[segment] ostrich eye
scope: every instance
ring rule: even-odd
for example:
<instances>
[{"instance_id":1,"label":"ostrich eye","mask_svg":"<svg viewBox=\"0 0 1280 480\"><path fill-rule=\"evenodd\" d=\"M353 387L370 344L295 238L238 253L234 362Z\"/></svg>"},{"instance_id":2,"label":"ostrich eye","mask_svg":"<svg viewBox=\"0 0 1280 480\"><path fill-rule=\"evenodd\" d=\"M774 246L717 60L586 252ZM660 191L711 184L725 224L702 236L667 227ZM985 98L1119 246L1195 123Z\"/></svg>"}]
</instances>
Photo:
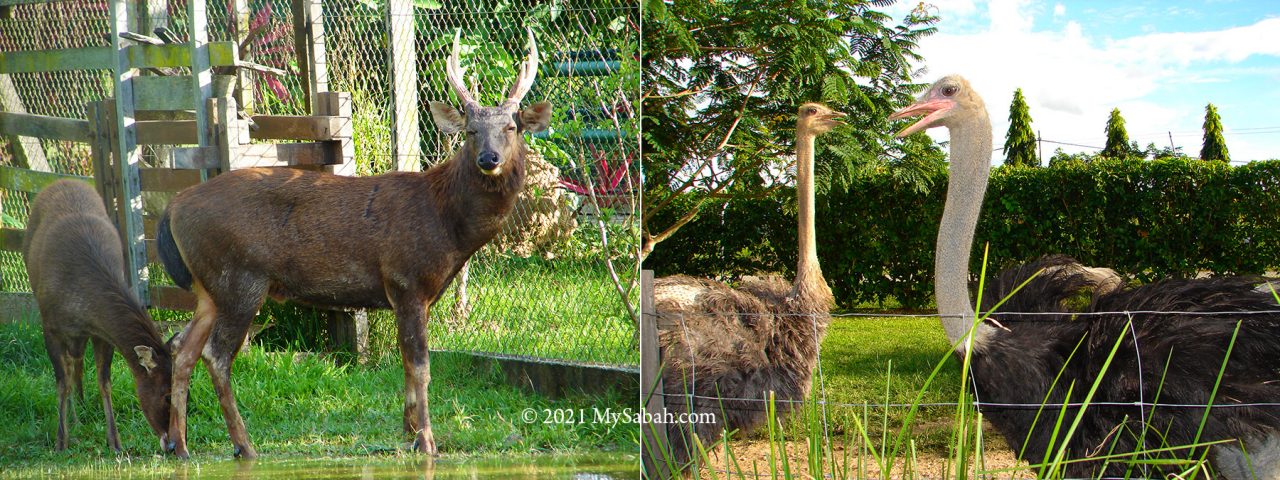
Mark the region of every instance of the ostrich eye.
<instances>
[{"instance_id":1,"label":"ostrich eye","mask_svg":"<svg viewBox=\"0 0 1280 480\"><path fill-rule=\"evenodd\" d=\"M954 86L945 86L942 90L942 94L949 97L954 95L957 92L958 88Z\"/></svg>"}]
</instances>

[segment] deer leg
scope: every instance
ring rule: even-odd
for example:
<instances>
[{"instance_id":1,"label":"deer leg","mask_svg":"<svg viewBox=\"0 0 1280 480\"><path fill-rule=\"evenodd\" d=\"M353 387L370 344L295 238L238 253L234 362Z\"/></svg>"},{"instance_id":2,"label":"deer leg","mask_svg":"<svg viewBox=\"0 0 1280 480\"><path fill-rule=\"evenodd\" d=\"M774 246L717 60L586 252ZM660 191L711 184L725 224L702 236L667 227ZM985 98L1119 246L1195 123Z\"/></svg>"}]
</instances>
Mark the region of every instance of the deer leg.
<instances>
[{"instance_id":1,"label":"deer leg","mask_svg":"<svg viewBox=\"0 0 1280 480\"><path fill-rule=\"evenodd\" d=\"M53 367L56 384L56 393L58 408L58 415L55 450L60 451L65 450L67 446L67 413L70 387L67 376L64 348L63 343L55 339L46 326L44 337L47 352Z\"/></svg>"},{"instance_id":2,"label":"deer leg","mask_svg":"<svg viewBox=\"0 0 1280 480\"><path fill-rule=\"evenodd\" d=\"M66 376L68 397L74 392L75 399L68 398L67 402L68 406L68 416L71 424L79 424L77 406L84 404L83 381L83 369L85 348L87 344L87 338L73 338L63 344L62 359Z\"/></svg>"},{"instance_id":3,"label":"deer leg","mask_svg":"<svg viewBox=\"0 0 1280 480\"><path fill-rule=\"evenodd\" d=\"M233 446L233 455L238 458L255 459L257 455L252 445L242 418L238 410L230 380L232 362L243 344L256 312L261 305L261 296L256 304L220 309L220 317L203 352L205 365L214 386Z\"/></svg>"},{"instance_id":4,"label":"deer leg","mask_svg":"<svg viewBox=\"0 0 1280 480\"><path fill-rule=\"evenodd\" d=\"M430 380L428 347L426 326L428 317L426 303L416 300L395 302L398 330L399 342L405 373L405 387L404 426L406 431L415 434L414 448L419 452L435 456L437 451L430 425L427 392Z\"/></svg>"},{"instance_id":5,"label":"deer leg","mask_svg":"<svg viewBox=\"0 0 1280 480\"><path fill-rule=\"evenodd\" d=\"M114 416L111 392L111 365L114 352L113 346L108 342L95 336L92 341L93 345L95 363L97 371L97 381L105 413L107 440L108 446L118 454L121 450L118 432Z\"/></svg>"},{"instance_id":6,"label":"deer leg","mask_svg":"<svg viewBox=\"0 0 1280 480\"><path fill-rule=\"evenodd\" d=\"M183 333L180 347L174 352L171 393L171 410L168 436L170 444L166 447L179 458L189 458L186 443L186 410L190 379L196 362L203 351L217 316L217 308L211 297L197 278L193 283L192 290L197 298L197 306L190 323Z\"/></svg>"}]
</instances>

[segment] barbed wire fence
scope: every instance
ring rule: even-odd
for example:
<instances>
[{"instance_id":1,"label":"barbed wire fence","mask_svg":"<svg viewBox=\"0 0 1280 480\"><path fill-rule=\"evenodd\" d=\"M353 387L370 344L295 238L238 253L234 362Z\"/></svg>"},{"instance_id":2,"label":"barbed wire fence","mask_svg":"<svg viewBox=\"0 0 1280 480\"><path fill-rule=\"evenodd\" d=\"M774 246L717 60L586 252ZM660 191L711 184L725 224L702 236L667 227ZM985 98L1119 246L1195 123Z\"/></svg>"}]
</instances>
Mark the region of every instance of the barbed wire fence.
<instances>
[{"instance_id":1,"label":"barbed wire fence","mask_svg":"<svg viewBox=\"0 0 1280 480\"><path fill-rule=\"evenodd\" d=\"M483 104L496 104L507 92L532 30L542 59L536 84L524 102L550 101L554 111L549 132L530 137L529 185L498 240L480 250L431 312L431 348L630 368L638 364L635 307L638 303L638 120L639 2L635 0L473 0L461 2L417 1L409 9L390 13L387 0L323 0L323 10L329 90L351 93L355 157L358 175L378 174L416 163L423 170L446 159L461 142L439 131L427 111L427 101L441 101L460 107L444 78L444 65L456 33L461 31L462 63ZM239 99L242 109L253 114L307 115L305 62L295 55L298 2L287 0L215 0L208 3L209 41L239 41L241 58L288 72L284 75L251 74L252 94ZM0 52L109 46L109 12L103 0L65 0L12 6L8 17L0 18ZM0 111L85 119L85 104L113 96L109 70L89 69L64 72L0 74ZM0 165L89 177L94 173L90 152L85 144L0 136ZM323 322L301 307L269 305L263 311L277 321L263 335L323 332ZM145 18L179 40L187 39L185 0L151 0ZM0 292L30 292L20 252L0 251ZM24 227L31 195L14 190L0 190L4 226ZM370 314L371 343L375 349L395 352L394 320L388 311ZM416 52L407 70L390 56L392 22L400 22L400 47ZM164 167L167 145L142 148L144 164ZM159 264L149 265L153 282L168 283ZM405 130L417 137L416 148L399 148ZM163 209L162 198L147 211ZM417 100L406 105L404 91Z\"/></svg>"},{"instance_id":2,"label":"barbed wire fence","mask_svg":"<svg viewBox=\"0 0 1280 480\"><path fill-rule=\"evenodd\" d=\"M1280 308L1266 310L1232 311L1139 310L1102 311L1010 312L995 311L977 314L988 324L1006 330L1003 321L1016 328L1031 323L1089 322L1104 320L1121 320L1119 324L1132 341L1118 355L1130 355L1137 361L1131 370L1107 371L1108 375L1135 375L1137 388L1131 398L1064 402L1045 401L1018 403L984 400L978 390L978 381L971 368L965 382L953 386L946 382L908 385L908 389L920 395L913 401L891 401L887 385L880 387L877 396L860 399L842 398L828 386L832 376L843 374L823 367L823 348L818 349L812 381L812 389L806 398L771 398L771 392L760 392L760 396L709 395L696 393L699 380L697 364L724 360L713 354L700 353L697 345L685 345L688 368L682 385L667 385L652 377L644 382L646 407L652 413L666 414L673 403L680 405L676 410L689 415L687 422L706 422L696 415L707 414L741 418L752 415L763 416L778 410L780 421L786 423L805 423L800 408L812 408L818 410L818 432L802 431L784 439L789 450L798 451L814 447L815 434L825 454L836 451L831 447L837 443L862 443L857 445L843 444L839 450L884 453L886 445L872 444L877 441L892 441L892 435L881 437L881 432L870 432L871 428L882 428L889 432L902 427L899 417L889 417L889 410L944 409L952 412L963 408L976 409L984 414L1014 410L1055 412L1059 409L1080 411L1118 409L1137 412L1135 431L1165 432L1165 426L1152 424L1151 411L1162 410L1186 411L1192 415L1207 415L1210 410L1267 409L1280 414L1280 400L1264 402L1211 398L1201 404L1162 400L1160 396L1161 382L1155 382L1155 390L1151 390L1141 362L1143 345L1138 339L1136 327L1143 322L1176 320L1180 317L1194 317L1195 321L1248 322L1271 322L1280 316ZM777 322L810 322L815 335L837 323L906 320L941 320L945 316L935 313L877 313L855 312L824 315L788 314L727 311L706 314L741 321L745 328ZM716 458L693 459L698 467L720 475L773 478L779 473L752 464L746 453L732 453L735 447L750 445L740 442L759 435L765 426L754 432L723 432L732 437L727 444L719 446L703 445ZM644 338L646 342L653 341L654 347L645 346L644 356L665 355L658 347L657 334L665 331L674 338L709 340L703 326L693 327L687 321L693 314L677 312L659 312L650 307L643 312L644 320L656 330ZM938 401L929 399L931 391L954 394L961 384L970 389L964 401ZM953 362L958 367L963 360L945 358L954 356L951 346L939 345L937 361ZM894 378L886 371L885 381L909 379L913 371L890 365ZM1021 471L984 475L980 478L1027 478L1031 471L1024 467ZM1229 357L1200 359L1216 367L1221 364L1224 372L1229 376L1233 366ZM837 424L842 412L847 420L850 416L862 418L862 424ZM737 364L725 364L711 370L718 371L753 368ZM826 471L806 473L812 478L841 478ZM1192 452L1195 447L1172 445L1165 447L1173 452ZM869 411L883 411L885 423L881 424L878 416L867 417ZM662 440L653 442L661 445L681 440L668 438L662 433ZM781 447L781 440L769 436L770 448ZM788 451L771 451L769 458L787 456ZM980 424L984 436L993 434L986 424ZM941 333L919 332L923 343L927 336ZM876 462L886 460L878 457L856 461ZM1116 339L1108 337L1101 342L1109 346ZM1010 439L1010 445L1021 445L1022 439ZM649 449L654 444L647 440L642 448ZM771 320L751 320L757 317L775 317ZM1054 388L1067 389L1067 385L1055 384ZM723 346L710 346L707 351L714 351ZM914 429L908 434L913 438L919 432ZM1139 467L1137 472L1148 472L1147 467ZM1152 367L1152 371L1159 371L1163 364ZM1217 387L1205 384L1206 392ZM1090 385L1072 385L1078 390ZM992 448L984 440L982 449ZM923 472L921 478L935 478ZM1053 417L1044 421L1053 426ZM744 379L751 376L744 369ZM1017 469L1017 465L1000 466ZM917 417L913 426L922 422ZM776 363L786 359L770 359ZM645 427L646 434L654 427ZM667 365L659 359L663 369Z\"/></svg>"}]
</instances>

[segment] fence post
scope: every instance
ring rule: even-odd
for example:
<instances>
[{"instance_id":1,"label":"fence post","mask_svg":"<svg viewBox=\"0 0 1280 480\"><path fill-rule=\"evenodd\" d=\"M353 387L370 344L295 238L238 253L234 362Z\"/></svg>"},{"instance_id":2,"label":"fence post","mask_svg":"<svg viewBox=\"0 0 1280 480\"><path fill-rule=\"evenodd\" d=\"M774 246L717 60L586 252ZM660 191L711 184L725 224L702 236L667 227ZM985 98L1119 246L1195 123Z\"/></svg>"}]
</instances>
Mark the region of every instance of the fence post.
<instances>
[{"instance_id":1,"label":"fence post","mask_svg":"<svg viewBox=\"0 0 1280 480\"><path fill-rule=\"evenodd\" d=\"M125 240L124 246L127 274L135 295L145 304L149 304L148 287L147 258L145 253L140 190L139 166L141 155L137 145L134 111L133 82L136 72L131 65L126 44L119 34L129 28L130 9L127 0L110 0L111 43L114 54L113 80L115 96L115 143L118 150L118 165L120 192L119 200L122 213L119 229ZM202 8L205 0L190 0L192 4L199 3ZM191 35L195 38L196 32L192 30Z\"/></svg>"},{"instance_id":2,"label":"fence post","mask_svg":"<svg viewBox=\"0 0 1280 480\"><path fill-rule=\"evenodd\" d=\"M394 140L392 146L393 168L398 171L421 171L418 82L417 75L416 32L413 0L388 0L386 19L388 25L389 45L389 61L393 110L392 119Z\"/></svg>"},{"instance_id":3,"label":"fence post","mask_svg":"<svg viewBox=\"0 0 1280 480\"><path fill-rule=\"evenodd\" d=\"M660 375L661 363L657 331L657 318L653 294L653 270L641 270L641 305L640 328L641 366L641 402L643 413L643 420L655 415L663 415L665 408L662 380ZM641 454L643 465L642 477L649 479L669 479L672 473L665 468L666 464L664 451L669 445L665 423L641 422L642 438Z\"/></svg>"}]
</instances>

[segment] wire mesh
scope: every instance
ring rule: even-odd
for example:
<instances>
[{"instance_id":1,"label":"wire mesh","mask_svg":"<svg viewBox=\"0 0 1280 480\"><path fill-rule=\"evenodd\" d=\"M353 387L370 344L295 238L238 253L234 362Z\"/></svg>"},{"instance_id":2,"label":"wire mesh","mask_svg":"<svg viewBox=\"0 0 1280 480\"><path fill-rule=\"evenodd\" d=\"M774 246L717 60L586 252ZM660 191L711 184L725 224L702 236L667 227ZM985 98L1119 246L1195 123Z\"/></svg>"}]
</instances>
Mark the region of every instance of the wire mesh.
<instances>
[{"instance_id":1,"label":"wire mesh","mask_svg":"<svg viewBox=\"0 0 1280 480\"><path fill-rule=\"evenodd\" d=\"M947 315L920 313L849 313L817 315L731 311L707 312L657 311L642 314L658 327L665 384L651 394L661 399L665 424L711 424L725 429L731 444L708 449L713 458L693 459L708 469L747 476L761 440L804 457L806 448L822 444L822 455L839 455L841 451L884 454L908 421L907 439L912 445L911 464L919 447L920 459L953 454L961 424L964 410L986 438L1002 438L988 420L1000 414L1007 426L1013 411L1038 414L1040 430L1069 427L1077 414L1086 415L1083 428L1112 433L1154 432L1148 444L1134 449L1133 458L1199 458L1195 446L1162 443L1164 438L1181 438L1175 429L1195 429L1202 417L1210 421L1203 442L1221 441L1226 432L1247 432L1250 427L1231 426L1240 415L1276 416L1280 403L1252 395L1247 402L1232 393L1258 387L1252 372L1271 370L1256 353L1232 352L1230 344L1250 351L1226 328L1226 337L1182 337L1179 342L1160 341L1171 331L1152 328L1154 322L1221 323L1229 326L1254 324L1253 334L1273 331L1280 309L1193 311L1197 304L1180 303L1189 310L990 312L983 323L1011 334L1083 334L1094 347L1075 352L1050 345L1042 351L1001 352L997 357L1027 365L985 365L1002 371L977 377L974 366L962 369L963 357L942 337L938 322ZM804 362L796 357L797 332L811 330L822 343L802 394L787 398L788 366ZM1022 437L978 442L1006 472L990 473L982 478L1020 478L1034 471L1003 451L1025 445ZM744 360L757 345L743 343L725 344L727 339L754 336L765 342L778 342L764 367ZM985 382L994 380L1025 388L1025 402L996 401L982 395L997 388ZM1052 358L1075 364L1073 371L1045 371L1052 383L1045 385L1019 375L1032 368L1053 366ZM1221 346L1217 356L1187 357L1188 341ZM772 411L778 412L784 433L765 433L761 421ZM1083 327L1077 330L1046 330L1039 327L1064 321ZM1070 452L1072 461L1083 461L1099 453ZM1270 298L1264 283L1250 294ZM1115 345L1114 360L1099 357ZM1109 451L1119 463L1126 450ZM1055 338L1039 338L1027 344L1054 342ZM884 457L853 459L874 464ZM1093 398L1090 387L1108 391ZM1057 397L1044 392L1044 388L1057 389ZM726 348L744 354L726 356ZM692 442L670 436L668 442ZM1067 400L1054 401L1068 389ZM1197 385L1204 391L1187 390L1188 385ZM667 358L674 351L683 361ZM1192 371L1188 364L1207 365ZM1144 360L1160 360L1144 367ZM680 364L680 372L666 370ZM1010 348L1011 343L988 348Z\"/></svg>"},{"instance_id":2,"label":"wire mesh","mask_svg":"<svg viewBox=\"0 0 1280 480\"><path fill-rule=\"evenodd\" d=\"M458 104L444 79L444 64L456 32L461 31L462 62L483 103L495 105L505 96L525 51L528 30L534 33L542 58L537 81L523 103L550 101L554 109L549 132L530 137L530 183L498 240L478 252L431 312L432 349L481 352L620 366L638 365L638 339L632 311L638 303L638 123L633 102L638 101L639 2L635 0L545 1L477 0L460 2L416 1L408 15L389 16L386 0L326 0L322 3L329 91L351 92L356 172L363 176L394 170L398 154L427 168L448 158L461 140L441 133L425 109L427 100ZM239 41L242 59L287 71L286 75L249 73L241 107L251 114L307 115L305 64L295 53L295 11L289 0L213 0L208 3L209 41ZM106 1L69 0L15 7L13 19L0 20L0 52L109 45ZM28 113L84 119L86 103L112 96L108 70L8 75ZM412 24L416 78L398 78L418 94L419 153L394 147L395 92L389 48L389 20ZM43 141L51 172L89 175L93 172L87 144ZM164 27L182 42L188 38L186 0L161 0L150 4L142 34ZM4 291L28 291L19 254L4 251L0 256ZM373 312L371 325L372 343L394 350L394 320L388 312ZM26 193L2 191L7 225L18 227L25 223ZM162 167L169 145L143 147L143 163ZM9 139L0 138L0 163L23 167ZM323 322L314 316L280 312L272 322ZM159 212L167 196L144 195L149 216ZM167 283L158 265L151 265L152 278Z\"/></svg>"}]
</instances>

